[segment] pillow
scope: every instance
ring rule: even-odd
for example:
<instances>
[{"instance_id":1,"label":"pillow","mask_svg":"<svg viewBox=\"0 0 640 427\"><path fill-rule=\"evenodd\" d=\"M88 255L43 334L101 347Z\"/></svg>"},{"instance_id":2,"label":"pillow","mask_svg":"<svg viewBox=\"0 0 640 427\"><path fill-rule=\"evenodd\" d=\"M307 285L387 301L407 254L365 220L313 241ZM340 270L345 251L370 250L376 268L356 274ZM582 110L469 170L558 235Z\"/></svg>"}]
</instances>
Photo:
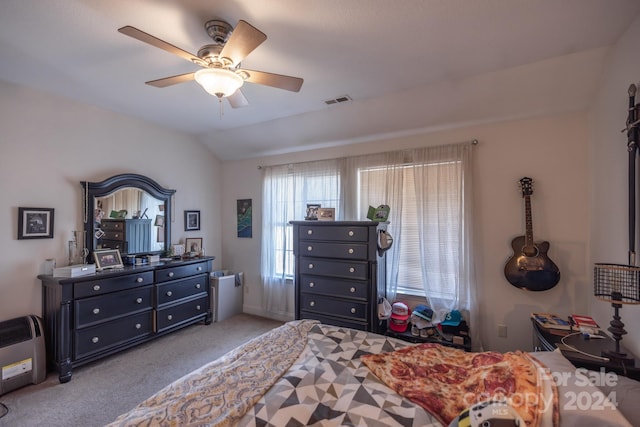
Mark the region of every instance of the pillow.
<instances>
[{"instance_id":1,"label":"pillow","mask_svg":"<svg viewBox=\"0 0 640 427\"><path fill-rule=\"evenodd\" d=\"M618 410L623 414L632 425L636 426L640 426L640 382L634 380L623 376L617 376L613 382L608 382L598 386L605 395L610 396L616 400Z\"/></svg>"},{"instance_id":2,"label":"pillow","mask_svg":"<svg viewBox=\"0 0 640 427\"><path fill-rule=\"evenodd\" d=\"M558 392L560 415L560 426L565 427L622 427L632 427L632 425L598 387L592 384L590 371L582 368L577 369L557 349L552 352L534 352L529 354L549 369L558 387Z\"/></svg>"}]
</instances>

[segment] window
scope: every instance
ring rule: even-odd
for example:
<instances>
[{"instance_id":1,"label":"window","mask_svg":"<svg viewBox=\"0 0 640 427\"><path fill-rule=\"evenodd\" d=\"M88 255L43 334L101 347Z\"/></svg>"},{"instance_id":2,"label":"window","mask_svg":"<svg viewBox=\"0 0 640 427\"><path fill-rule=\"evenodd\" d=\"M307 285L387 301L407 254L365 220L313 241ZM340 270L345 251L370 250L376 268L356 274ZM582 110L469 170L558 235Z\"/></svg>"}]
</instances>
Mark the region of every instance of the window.
<instances>
[{"instance_id":1,"label":"window","mask_svg":"<svg viewBox=\"0 0 640 427\"><path fill-rule=\"evenodd\" d=\"M439 258L441 248L460 246L459 231L460 205L450 200L457 197L457 180L449 181L445 185L439 184L438 175L460 175L460 161L420 164L400 165L393 168L386 167L360 169L358 178L360 194L366 194L369 199L382 199L388 186L389 174L397 174L396 179L401 181L400 196L402 203L399 220L396 216L395 221L400 224L393 233L397 238L399 252L397 274L397 293L425 296L425 282L427 286L427 296L446 299L455 299L455 286L457 274L454 263L429 262L430 255L438 255L433 258ZM424 194L424 204L419 208L419 194ZM448 199L446 203L438 203L444 199Z\"/></svg>"}]
</instances>

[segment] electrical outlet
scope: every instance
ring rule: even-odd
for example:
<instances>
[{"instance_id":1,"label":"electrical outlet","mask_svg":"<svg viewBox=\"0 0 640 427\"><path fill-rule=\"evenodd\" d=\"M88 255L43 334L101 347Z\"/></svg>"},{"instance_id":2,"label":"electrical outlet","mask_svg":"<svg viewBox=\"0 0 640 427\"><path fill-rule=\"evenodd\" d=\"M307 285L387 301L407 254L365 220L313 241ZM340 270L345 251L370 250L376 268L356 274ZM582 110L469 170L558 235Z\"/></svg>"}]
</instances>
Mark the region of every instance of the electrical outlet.
<instances>
[{"instance_id":1,"label":"electrical outlet","mask_svg":"<svg viewBox=\"0 0 640 427\"><path fill-rule=\"evenodd\" d=\"M499 325L498 326L498 337L507 337L507 325L501 324Z\"/></svg>"}]
</instances>

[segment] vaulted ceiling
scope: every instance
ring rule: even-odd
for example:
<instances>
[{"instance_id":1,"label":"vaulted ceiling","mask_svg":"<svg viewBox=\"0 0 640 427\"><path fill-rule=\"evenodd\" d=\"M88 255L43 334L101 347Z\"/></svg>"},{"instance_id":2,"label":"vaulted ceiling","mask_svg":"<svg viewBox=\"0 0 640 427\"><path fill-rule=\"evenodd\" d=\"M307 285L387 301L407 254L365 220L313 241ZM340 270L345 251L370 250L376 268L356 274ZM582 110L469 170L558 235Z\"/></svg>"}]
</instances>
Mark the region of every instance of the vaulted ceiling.
<instances>
[{"instance_id":1,"label":"vaulted ceiling","mask_svg":"<svg viewBox=\"0 0 640 427\"><path fill-rule=\"evenodd\" d=\"M388 135L586 109L598 86L598 79L607 63L608 50L640 13L640 0L341 0L1 0L0 5L0 79L67 97L81 102L146 120L196 136L223 161L309 149ZM207 93L193 80L161 89L145 85L146 81L198 70L197 66L167 52L121 34L117 29L128 24L194 54L211 41L203 24L212 19L222 19L234 26L243 19L265 33L269 38L244 59L242 67L301 77L305 80L299 93L245 82L242 90L250 105L235 109ZM351 101L327 105L324 101L347 95Z\"/></svg>"}]
</instances>

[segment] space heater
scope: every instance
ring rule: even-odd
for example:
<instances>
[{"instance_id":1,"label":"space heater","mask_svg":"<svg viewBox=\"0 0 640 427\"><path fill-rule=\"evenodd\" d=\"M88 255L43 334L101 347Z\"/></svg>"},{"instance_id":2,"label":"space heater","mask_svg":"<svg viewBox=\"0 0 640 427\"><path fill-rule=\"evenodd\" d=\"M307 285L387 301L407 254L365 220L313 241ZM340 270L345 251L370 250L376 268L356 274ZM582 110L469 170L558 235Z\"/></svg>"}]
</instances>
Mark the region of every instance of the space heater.
<instances>
[{"instance_id":1,"label":"space heater","mask_svg":"<svg viewBox=\"0 0 640 427\"><path fill-rule=\"evenodd\" d=\"M46 353L42 322L40 318L34 315L30 315L0 322L0 366L1 370L0 385L0 395L29 384L38 384L46 379Z\"/></svg>"}]
</instances>

